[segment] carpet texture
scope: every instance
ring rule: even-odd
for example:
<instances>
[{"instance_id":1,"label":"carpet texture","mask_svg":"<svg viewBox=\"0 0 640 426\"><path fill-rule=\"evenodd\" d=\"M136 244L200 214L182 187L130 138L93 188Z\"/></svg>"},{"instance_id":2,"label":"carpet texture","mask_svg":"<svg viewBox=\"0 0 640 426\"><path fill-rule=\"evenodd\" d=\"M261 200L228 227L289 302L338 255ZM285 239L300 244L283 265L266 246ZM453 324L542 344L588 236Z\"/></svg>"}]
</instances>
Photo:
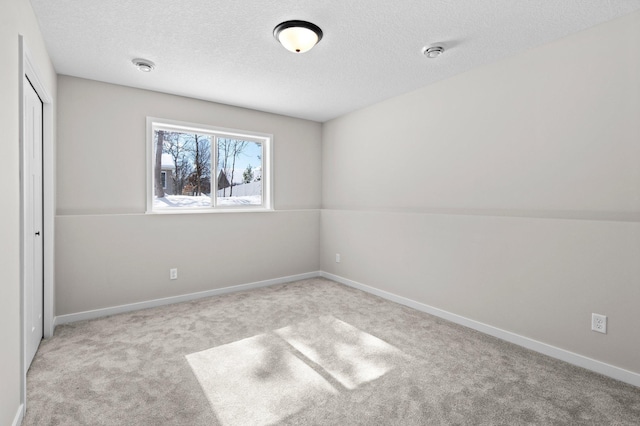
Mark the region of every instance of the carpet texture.
<instances>
[{"instance_id":1,"label":"carpet texture","mask_svg":"<svg viewBox=\"0 0 640 426\"><path fill-rule=\"evenodd\" d=\"M640 389L622 383L345 286L319 278L59 326L53 338L43 341L27 376L27 412L23 425L297 425L557 425L640 425Z\"/></svg>"}]
</instances>

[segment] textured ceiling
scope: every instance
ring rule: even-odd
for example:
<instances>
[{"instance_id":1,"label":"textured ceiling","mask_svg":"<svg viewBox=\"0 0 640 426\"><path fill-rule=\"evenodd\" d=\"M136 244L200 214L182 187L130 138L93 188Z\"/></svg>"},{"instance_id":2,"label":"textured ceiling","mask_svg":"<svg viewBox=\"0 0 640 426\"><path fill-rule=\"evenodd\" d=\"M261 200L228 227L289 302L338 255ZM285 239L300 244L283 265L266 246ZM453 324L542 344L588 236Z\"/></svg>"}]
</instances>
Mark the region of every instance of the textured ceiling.
<instances>
[{"instance_id":1,"label":"textured ceiling","mask_svg":"<svg viewBox=\"0 0 640 426\"><path fill-rule=\"evenodd\" d=\"M179 0L31 0L57 73L207 100L319 121L324 121L553 40L640 9L640 0L314 0ZM311 21L322 28L325 38L309 53L297 55L287 51L273 38L272 32L277 23L292 19ZM420 53L424 45L443 45L447 51L438 59L427 59ZM141 73L131 63L132 58L146 58L156 63L153 73Z\"/></svg>"}]
</instances>

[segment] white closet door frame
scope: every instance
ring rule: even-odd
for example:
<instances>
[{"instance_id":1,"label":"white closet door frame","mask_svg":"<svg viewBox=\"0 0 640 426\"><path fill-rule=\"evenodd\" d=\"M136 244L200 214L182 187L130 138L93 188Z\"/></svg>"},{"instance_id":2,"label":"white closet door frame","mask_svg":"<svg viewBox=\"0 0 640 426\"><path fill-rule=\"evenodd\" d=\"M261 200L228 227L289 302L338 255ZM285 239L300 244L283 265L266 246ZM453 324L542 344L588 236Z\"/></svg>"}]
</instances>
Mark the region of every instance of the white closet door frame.
<instances>
[{"instance_id":1,"label":"white closet door frame","mask_svg":"<svg viewBox=\"0 0 640 426\"><path fill-rule=\"evenodd\" d=\"M27 369L26 356L25 322L25 292L24 269L24 255L23 250L25 238L25 213L24 144L24 76L27 76L31 84L42 101L43 105L43 216L44 285L43 290L43 335L45 339L53 336L54 326L54 237L55 195L55 160L53 99L50 94L51 92L44 83L28 49L25 45L24 37L20 35L18 40L19 46L20 63L19 88L20 167L21 179L21 224L20 228L21 262L20 266L21 276L21 352L22 392L21 399L23 414L26 410L26 375Z\"/></svg>"}]
</instances>

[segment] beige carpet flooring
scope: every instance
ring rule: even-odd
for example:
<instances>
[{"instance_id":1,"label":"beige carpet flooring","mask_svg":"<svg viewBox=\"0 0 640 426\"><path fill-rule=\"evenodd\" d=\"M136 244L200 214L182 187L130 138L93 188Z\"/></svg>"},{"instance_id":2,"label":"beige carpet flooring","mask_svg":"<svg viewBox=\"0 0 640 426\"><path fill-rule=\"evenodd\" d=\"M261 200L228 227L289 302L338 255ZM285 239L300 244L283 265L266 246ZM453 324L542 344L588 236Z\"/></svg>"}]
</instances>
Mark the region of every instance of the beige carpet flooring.
<instances>
[{"instance_id":1,"label":"beige carpet flooring","mask_svg":"<svg viewBox=\"0 0 640 426\"><path fill-rule=\"evenodd\" d=\"M28 374L27 388L28 405L24 425L328 425L640 425L640 389L635 388L411 309L324 279L312 279L60 326L52 339L43 341Z\"/></svg>"}]
</instances>

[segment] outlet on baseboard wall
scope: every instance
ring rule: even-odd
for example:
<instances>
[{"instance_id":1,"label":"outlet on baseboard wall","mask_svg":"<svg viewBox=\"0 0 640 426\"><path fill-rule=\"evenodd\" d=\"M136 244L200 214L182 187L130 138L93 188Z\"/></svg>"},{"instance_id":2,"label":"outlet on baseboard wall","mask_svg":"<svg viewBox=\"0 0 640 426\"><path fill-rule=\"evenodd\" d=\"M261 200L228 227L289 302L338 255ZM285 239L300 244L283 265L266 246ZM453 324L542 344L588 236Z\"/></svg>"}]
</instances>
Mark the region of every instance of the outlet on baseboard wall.
<instances>
[{"instance_id":1,"label":"outlet on baseboard wall","mask_svg":"<svg viewBox=\"0 0 640 426\"><path fill-rule=\"evenodd\" d=\"M176 268L171 268L170 271L170 280L177 280L178 276L178 269Z\"/></svg>"},{"instance_id":2,"label":"outlet on baseboard wall","mask_svg":"<svg viewBox=\"0 0 640 426\"><path fill-rule=\"evenodd\" d=\"M607 333L607 318L605 315L595 314L597 313L592 313L591 328L591 330L597 332L605 334Z\"/></svg>"},{"instance_id":3,"label":"outlet on baseboard wall","mask_svg":"<svg viewBox=\"0 0 640 426\"><path fill-rule=\"evenodd\" d=\"M336 263L340 263L341 261L341 255L337 253L336 253L335 257L335 261Z\"/></svg>"}]
</instances>

